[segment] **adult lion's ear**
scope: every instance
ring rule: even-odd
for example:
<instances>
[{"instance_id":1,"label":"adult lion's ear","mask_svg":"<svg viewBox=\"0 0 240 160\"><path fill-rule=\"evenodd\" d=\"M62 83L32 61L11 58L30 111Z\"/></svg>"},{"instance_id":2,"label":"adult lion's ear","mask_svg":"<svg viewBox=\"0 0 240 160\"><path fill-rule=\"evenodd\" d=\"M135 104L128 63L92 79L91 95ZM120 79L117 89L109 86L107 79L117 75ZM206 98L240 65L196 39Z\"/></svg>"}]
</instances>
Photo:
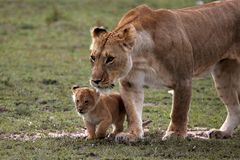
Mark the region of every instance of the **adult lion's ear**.
<instances>
[{"instance_id":1,"label":"adult lion's ear","mask_svg":"<svg viewBox=\"0 0 240 160\"><path fill-rule=\"evenodd\" d=\"M80 88L80 86L78 85L73 85L71 89L73 93L77 90L76 89Z\"/></svg>"},{"instance_id":2,"label":"adult lion's ear","mask_svg":"<svg viewBox=\"0 0 240 160\"><path fill-rule=\"evenodd\" d=\"M92 39L92 42L90 46L90 50L93 50L93 48L95 41L96 41L103 35L107 33L107 30L103 27L93 27L90 31Z\"/></svg>"},{"instance_id":3,"label":"adult lion's ear","mask_svg":"<svg viewBox=\"0 0 240 160\"><path fill-rule=\"evenodd\" d=\"M117 35L120 41L120 43L123 47L128 49L132 49L132 48L134 45L137 33L135 27L131 24L129 24L119 31L118 35Z\"/></svg>"},{"instance_id":4,"label":"adult lion's ear","mask_svg":"<svg viewBox=\"0 0 240 160\"><path fill-rule=\"evenodd\" d=\"M108 32L107 31L105 28L106 27L94 27L90 30L92 38L97 38L101 36L99 35L101 35Z\"/></svg>"}]
</instances>

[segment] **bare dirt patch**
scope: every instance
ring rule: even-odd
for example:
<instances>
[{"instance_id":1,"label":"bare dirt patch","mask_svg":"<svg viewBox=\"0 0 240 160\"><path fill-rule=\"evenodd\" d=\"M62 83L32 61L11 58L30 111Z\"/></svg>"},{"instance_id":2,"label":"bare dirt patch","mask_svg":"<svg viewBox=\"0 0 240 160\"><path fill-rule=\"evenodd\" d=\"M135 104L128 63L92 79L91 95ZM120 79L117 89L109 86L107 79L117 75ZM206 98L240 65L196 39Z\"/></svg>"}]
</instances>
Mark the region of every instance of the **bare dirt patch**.
<instances>
[{"instance_id":1,"label":"bare dirt patch","mask_svg":"<svg viewBox=\"0 0 240 160\"><path fill-rule=\"evenodd\" d=\"M84 128L83 130L75 132L68 132L64 131L50 132L48 133L48 137L55 138L60 138L64 137L77 138L84 139L86 136Z\"/></svg>"},{"instance_id":2,"label":"bare dirt patch","mask_svg":"<svg viewBox=\"0 0 240 160\"><path fill-rule=\"evenodd\" d=\"M28 133L1 133L0 135L0 139L12 140L27 141L34 141L40 138L43 138L44 136L44 134L40 133L34 133L30 134Z\"/></svg>"},{"instance_id":3,"label":"bare dirt patch","mask_svg":"<svg viewBox=\"0 0 240 160\"><path fill-rule=\"evenodd\" d=\"M34 141L41 138L62 138L67 137L75 139L85 139L86 137L86 130L83 128L82 128L78 131L74 132L60 131L49 132L45 132L39 133L41 132L33 133L0 133L0 140L2 139L9 140L28 141ZM194 128L188 130L188 134L187 138L196 139L208 139L208 131L210 131L206 128ZM150 134L151 135L148 128L144 128L144 130L145 138L149 138ZM163 136L165 131L160 129L158 132L158 135ZM151 123L150 121L149 123Z\"/></svg>"},{"instance_id":4,"label":"bare dirt patch","mask_svg":"<svg viewBox=\"0 0 240 160\"><path fill-rule=\"evenodd\" d=\"M0 133L0 141L1 139L10 140L29 141L34 141L41 138L61 138L65 137L76 138L84 139L86 137L85 130L86 129L82 129L79 131L73 132L61 131L49 132L45 132L39 133L41 132L33 133Z\"/></svg>"},{"instance_id":5,"label":"bare dirt patch","mask_svg":"<svg viewBox=\"0 0 240 160\"><path fill-rule=\"evenodd\" d=\"M189 129L187 135L188 138L201 139L209 139L209 135L208 137L209 133L209 129L208 128L204 128L196 127L197 128Z\"/></svg>"}]
</instances>

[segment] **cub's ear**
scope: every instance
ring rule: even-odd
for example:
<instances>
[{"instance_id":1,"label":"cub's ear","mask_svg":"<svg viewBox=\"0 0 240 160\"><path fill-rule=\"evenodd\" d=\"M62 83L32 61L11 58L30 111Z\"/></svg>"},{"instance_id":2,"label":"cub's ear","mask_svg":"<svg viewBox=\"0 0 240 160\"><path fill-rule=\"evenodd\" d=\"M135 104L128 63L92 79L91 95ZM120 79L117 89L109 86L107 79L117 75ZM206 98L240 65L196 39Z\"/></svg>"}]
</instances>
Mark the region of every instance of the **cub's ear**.
<instances>
[{"instance_id":1,"label":"cub's ear","mask_svg":"<svg viewBox=\"0 0 240 160\"><path fill-rule=\"evenodd\" d=\"M96 38L100 36L102 34L107 33L107 31L103 26L101 27L94 27L90 30L92 38Z\"/></svg>"},{"instance_id":2,"label":"cub's ear","mask_svg":"<svg viewBox=\"0 0 240 160\"><path fill-rule=\"evenodd\" d=\"M95 95L95 98L98 98L100 95L100 93L94 88L92 89Z\"/></svg>"},{"instance_id":3,"label":"cub's ear","mask_svg":"<svg viewBox=\"0 0 240 160\"><path fill-rule=\"evenodd\" d=\"M134 45L137 34L135 27L131 24L129 25L128 25L119 31L118 30L118 35L117 35L121 45L125 48L129 49L133 49L132 48Z\"/></svg>"},{"instance_id":4,"label":"cub's ear","mask_svg":"<svg viewBox=\"0 0 240 160\"><path fill-rule=\"evenodd\" d=\"M78 85L73 85L71 89L73 93L74 93L76 89L80 88L80 86Z\"/></svg>"}]
</instances>

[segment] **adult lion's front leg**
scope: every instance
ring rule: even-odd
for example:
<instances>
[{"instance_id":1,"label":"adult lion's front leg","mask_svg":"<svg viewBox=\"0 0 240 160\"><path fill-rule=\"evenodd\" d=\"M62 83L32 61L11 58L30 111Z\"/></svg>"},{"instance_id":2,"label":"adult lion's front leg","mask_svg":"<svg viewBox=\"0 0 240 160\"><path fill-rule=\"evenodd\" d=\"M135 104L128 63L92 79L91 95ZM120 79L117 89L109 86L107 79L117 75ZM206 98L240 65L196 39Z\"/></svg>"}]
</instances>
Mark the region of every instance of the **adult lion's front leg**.
<instances>
[{"instance_id":1,"label":"adult lion's front leg","mask_svg":"<svg viewBox=\"0 0 240 160\"><path fill-rule=\"evenodd\" d=\"M173 104L171 114L171 121L167 130L163 138L161 139L165 140L173 136L175 136L186 137L187 131L188 113L191 100L191 80L189 79L185 79L187 80L181 80L176 86L174 90L173 100Z\"/></svg>"},{"instance_id":2,"label":"adult lion's front leg","mask_svg":"<svg viewBox=\"0 0 240 160\"><path fill-rule=\"evenodd\" d=\"M138 84L127 81L122 80L121 82L120 80L120 92L126 108L128 124L128 128L127 132L122 132L117 135L115 139L118 142L131 142L136 141L142 138L143 137L142 118L142 113L144 97L144 93L143 88L141 83L138 83Z\"/></svg>"}]
</instances>

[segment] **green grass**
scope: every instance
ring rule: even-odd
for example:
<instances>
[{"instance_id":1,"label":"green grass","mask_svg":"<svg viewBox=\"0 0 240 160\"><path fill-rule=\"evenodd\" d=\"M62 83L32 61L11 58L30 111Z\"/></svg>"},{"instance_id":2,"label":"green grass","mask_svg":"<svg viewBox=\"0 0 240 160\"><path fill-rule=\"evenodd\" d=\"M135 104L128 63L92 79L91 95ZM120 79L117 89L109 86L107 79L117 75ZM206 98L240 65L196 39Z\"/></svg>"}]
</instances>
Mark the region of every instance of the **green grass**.
<instances>
[{"instance_id":1,"label":"green grass","mask_svg":"<svg viewBox=\"0 0 240 160\"><path fill-rule=\"evenodd\" d=\"M60 0L56 1L48 0L17 0L15 1L1 1L0 10L0 134L23 133L47 133L51 131L67 131L71 132L78 131L83 125L81 118L76 113L71 98L71 93L70 89L73 84L88 85L88 80L90 76L90 64L88 59L90 39L89 29L96 25L103 25L112 28L126 11L139 4L145 3L154 8L174 8L194 5L195 0L150 0L146 1L138 0L123 0L119 1L107 0L98 1L94 0ZM178 139L162 142L159 130L165 130L169 122L169 116L171 108L171 96L164 90L160 91L145 89L145 102L156 104L144 107L143 119L150 119L154 121L149 125L151 135L142 142L134 144L118 144L106 140L90 141L68 138L44 138L33 141L0 140L0 159L79 159L83 158L98 159L134 158L139 159L145 158L160 159L223 159L239 159L240 146L239 142L240 132L236 130L234 138L227 140L184 140ZM225 119L226 111L224 106L217 97L211 77L194 81L192 105L189 117L189 128L198 127L219 128Z\"/></svg>"}]
</instances>

